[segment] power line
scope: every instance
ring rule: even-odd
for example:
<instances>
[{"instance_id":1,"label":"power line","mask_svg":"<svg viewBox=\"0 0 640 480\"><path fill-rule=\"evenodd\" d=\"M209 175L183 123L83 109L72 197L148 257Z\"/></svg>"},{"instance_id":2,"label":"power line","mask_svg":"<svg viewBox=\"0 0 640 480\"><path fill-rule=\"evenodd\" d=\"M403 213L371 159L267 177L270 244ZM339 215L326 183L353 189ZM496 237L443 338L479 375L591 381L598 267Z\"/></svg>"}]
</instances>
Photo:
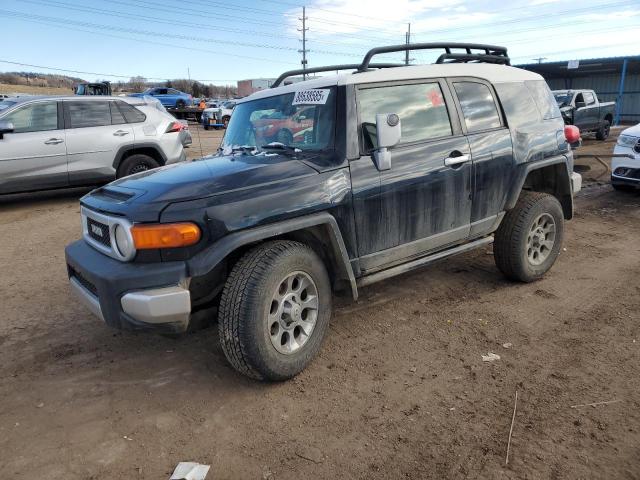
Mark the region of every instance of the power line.
<instances>
[{"instance_id":1,"label":"power line","mask_svg":"<svg viewBox=\"0 0 640 480\"><path fill-rule=\"evenodd\" d=\"M24 63L0 59L0 63L15 65L25 67L36 68L61 72L88 75L95 75L99 77L104 77L125 78L129 79L140 75L128 75L105 73L84 71L76 70L54 67ZM207 79L205 80L193 79L194 81L203 82L208 82L219 81L219 82L236 81L231 79ZM153 80L162 81L170 79L170 77L161 77L163 78L142 76L148 80Z\"/></svg>"},{"instance_id":2,"label":"power line","mask_svg":"<svg viewBox=\"0 0 640 480\"><path fill-rule=\"evenodd\" d=\"M30 20L23 20L27 22L39 24L76 31L89 34L96 35L125 40L129 42L133 41L143 43L165 47L174 48L211 54L251 60L290 65L297 65L297 63L263 58L235 54L194 47L190 47L153 41L144 39L135 38L116 35L103 32L99 32L66 26L53 23L49 23L44 21Z\"/></svg>"}]
</instances>

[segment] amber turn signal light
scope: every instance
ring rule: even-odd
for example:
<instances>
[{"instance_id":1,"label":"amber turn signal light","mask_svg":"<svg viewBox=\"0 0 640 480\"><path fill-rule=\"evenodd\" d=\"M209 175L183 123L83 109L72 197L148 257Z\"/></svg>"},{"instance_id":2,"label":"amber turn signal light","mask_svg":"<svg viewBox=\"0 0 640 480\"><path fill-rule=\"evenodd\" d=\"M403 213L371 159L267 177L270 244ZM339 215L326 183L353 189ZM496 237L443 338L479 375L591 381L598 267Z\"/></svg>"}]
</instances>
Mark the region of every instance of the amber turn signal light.
<instances>
[{"instance_id":1,"label":"amber turn signal light","mask_svg":"<svg viewBox=\"0 0 640 480\"><path fill-rule=\"evenodd\" d=\"M135 225L131 228L131 232L136 249L154 249L184 247L197 243L201 237L201 232L198 226L192 223L176 223L170 224Z\"/></svg>"}]
</instances>

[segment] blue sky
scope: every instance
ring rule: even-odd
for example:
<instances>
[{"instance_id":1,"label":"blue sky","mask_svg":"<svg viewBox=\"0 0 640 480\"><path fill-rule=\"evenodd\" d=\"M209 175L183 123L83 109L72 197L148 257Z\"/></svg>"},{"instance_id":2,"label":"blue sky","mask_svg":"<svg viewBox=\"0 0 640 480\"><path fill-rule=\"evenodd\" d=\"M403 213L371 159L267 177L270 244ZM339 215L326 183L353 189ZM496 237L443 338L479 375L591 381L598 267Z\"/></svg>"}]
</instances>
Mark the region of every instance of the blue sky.
<instances>
[{"instance_id":1,"label":"blue sky","mask_svg":"<svg viewBox=\"0 0 640 480\"><path fill-rule=\"evenodd\" d=\"M287 0L0 0L0 22L5 47L0 52L1 61L88 72L75 75L87 80L104 79L115 80L136 75L156 80L191 77L208 83L233 84L239 79L277 76L282 71L299 67L301 1ZM534 58L546 57L546 61L640 54L640 0L588 0L583 2L548 0L524 2L443 0L307 0L309 66L358 62L370 47L404 42L407 23L411 21L412 41L473 41L507 46L514 63L530 63ZM65 72L0 62L0 71L26 70L59 73ZM417 64L433 60L428 53L411 53ZM399 61L400 54L379 58L385 61Z\"/></svg>"}]
</instances>

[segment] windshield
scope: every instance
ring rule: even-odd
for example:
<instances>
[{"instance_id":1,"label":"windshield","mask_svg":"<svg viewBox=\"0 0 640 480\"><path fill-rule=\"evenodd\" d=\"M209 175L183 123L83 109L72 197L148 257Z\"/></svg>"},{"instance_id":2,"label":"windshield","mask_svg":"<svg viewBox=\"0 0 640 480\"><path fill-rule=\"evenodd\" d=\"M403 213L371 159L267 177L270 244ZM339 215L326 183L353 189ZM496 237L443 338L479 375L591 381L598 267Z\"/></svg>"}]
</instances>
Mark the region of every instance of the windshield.
<instances>
[{"instance_id":1,"label":"windshield","mask_svg":"<svg viewBox=\"0 0 640 480\"><path fill-rule=\"evenodd\" d=\"M335 118L335 87L321 90L308 90L304 92L294 92L241 103L236 105L222 143L223 149L239 146L263 147L268 144L275 142L304 151L326 150L333 147ZM320 97L311 95L301 96L299 93L322 92ZM315 104L300 103L309 98Z\"/></svg>"},{"instance_id":2,"label":"windshield","mask_svg":"<svg viewBox=\"0 0 640 480\"><path fill-rule=\"evenodd\" d=\"M554 96L556 101L560 107L564 106L569 105L572 99L572 94L566 93L554 93Z\"/></svg>"}]
</instances>

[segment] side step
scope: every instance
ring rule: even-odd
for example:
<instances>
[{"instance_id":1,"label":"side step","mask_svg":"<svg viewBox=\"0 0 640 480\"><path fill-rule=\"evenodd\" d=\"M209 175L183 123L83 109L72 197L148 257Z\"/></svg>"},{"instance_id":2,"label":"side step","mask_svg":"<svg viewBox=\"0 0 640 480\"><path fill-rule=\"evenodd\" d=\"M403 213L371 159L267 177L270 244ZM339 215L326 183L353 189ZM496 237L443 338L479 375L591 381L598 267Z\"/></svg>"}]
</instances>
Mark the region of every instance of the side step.
<instances>
[{"instance_id":1,"label":"side step","mask_svg":"<svg viewBox=\"0 0 640 480\"><path fill-rule=\"evenodd\" d=\"M357 286L361 287L398 275L405 273L430 264L454 255L466 252L494 242L493 236L488 236L453 248L441 251L431 255L378 272L362 277L357 280Z\"/></svg>"}]
</instances>

